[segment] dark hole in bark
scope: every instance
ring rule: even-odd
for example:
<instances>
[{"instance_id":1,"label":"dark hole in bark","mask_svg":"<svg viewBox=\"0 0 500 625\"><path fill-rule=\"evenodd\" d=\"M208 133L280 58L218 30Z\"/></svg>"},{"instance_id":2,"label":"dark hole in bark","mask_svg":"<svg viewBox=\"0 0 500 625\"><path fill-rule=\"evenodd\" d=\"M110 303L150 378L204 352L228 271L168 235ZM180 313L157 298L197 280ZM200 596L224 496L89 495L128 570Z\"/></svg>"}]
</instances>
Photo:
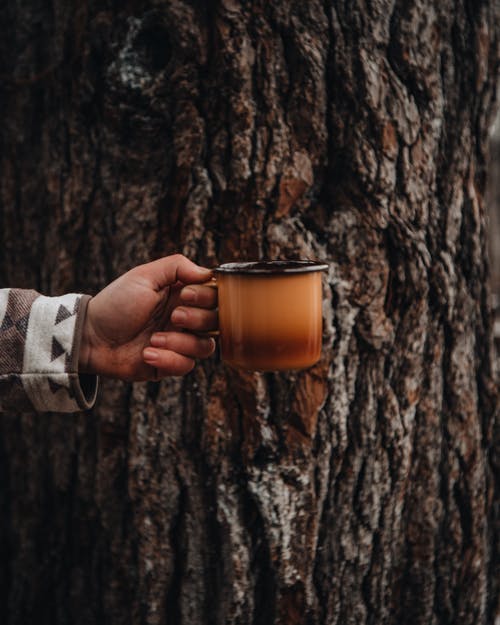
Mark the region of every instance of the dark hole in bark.
<instances>
[{"instance_id":1,"label":"dark hole in bark","mask_svg":"<svg viewBox=\"0 0 500 625\"><path fill-rule=\"evenodd\" d=\"M153 72L158 72L166 67L172 55L172 48L169 35L166 26L161 23L152 23L152 20L147 20L137 37L136 44L138 48L142 48L144 59Z\"/></svg>"}]
</instances>

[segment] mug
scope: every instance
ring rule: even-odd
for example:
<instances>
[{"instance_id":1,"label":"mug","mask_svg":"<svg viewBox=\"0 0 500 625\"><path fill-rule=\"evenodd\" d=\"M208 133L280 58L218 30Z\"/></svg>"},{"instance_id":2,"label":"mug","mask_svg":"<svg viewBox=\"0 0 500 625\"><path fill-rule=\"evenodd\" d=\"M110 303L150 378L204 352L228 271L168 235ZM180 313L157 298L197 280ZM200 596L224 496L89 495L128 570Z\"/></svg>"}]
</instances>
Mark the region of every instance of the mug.
<instances>
[{"instance_id":1,"label":"mug","mask_svg":"<svg viewBox=\"0 0 500 625\"><path fill-rule=\"evenodd\" d=\"M322 333L322 287L321 272L327 269L328 265L313 261L260 261L223 264L214 270L218 292L220 349L223 361L237 368L261 371L276 371L307 368L317 362L321 355Z\"/></svg>"}]
</instances>

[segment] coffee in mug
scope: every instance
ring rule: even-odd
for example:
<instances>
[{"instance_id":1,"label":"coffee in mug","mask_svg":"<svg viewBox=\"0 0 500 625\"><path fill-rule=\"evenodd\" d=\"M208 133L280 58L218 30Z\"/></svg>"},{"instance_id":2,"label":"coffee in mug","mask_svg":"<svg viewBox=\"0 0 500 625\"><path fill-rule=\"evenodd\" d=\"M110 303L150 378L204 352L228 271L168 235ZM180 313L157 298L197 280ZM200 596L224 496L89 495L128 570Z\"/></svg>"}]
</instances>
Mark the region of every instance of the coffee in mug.
<instances>
[{"instance_id":1,"label":"coffee in mug","mask_svg":"<svg viewBox=\"0 0 500 625\"><path fill-rule=\"evenodd\" d=\"M317 362L321 357L322 334L322 287L321 272L327 269L328 265L313 261L260 261L223 264L214 270L218 289L220 346L222 359L230 365L248 370L273 371L307 368Z\"/></svg>"}]
</instances>

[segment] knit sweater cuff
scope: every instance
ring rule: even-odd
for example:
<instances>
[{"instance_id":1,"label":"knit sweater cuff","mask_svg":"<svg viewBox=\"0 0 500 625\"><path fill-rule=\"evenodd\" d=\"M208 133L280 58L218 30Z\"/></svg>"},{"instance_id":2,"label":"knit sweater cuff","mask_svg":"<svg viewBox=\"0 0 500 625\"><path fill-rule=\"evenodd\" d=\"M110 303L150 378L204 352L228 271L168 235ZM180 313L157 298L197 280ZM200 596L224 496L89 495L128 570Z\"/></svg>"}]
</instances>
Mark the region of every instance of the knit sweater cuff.
<instances>
[{"instance_id":1,"label":"knit sweater cuff","mask_svg":"<svg viewBox=\"0 0 500 625\"><path fill-rule=\"evenodd\" d=\"M15 399L17 387L20 402L9 401L13 405L3 407L22 409L26 397L37 411L71 412L91 408L95 401L97 390L97 377L89 375L78 375L78 360L86 309L91 296L76 294L68 294L58 297L45 297L35 292L10 289L9 301L2 325L10 322L20 300L26 299L26 309L29 301L29 312L23 319L23 323L18 322L14 324L17 334L24 333L23 354L19 354L22 365L18 370L0 371L0 377L11 386L11 400ZM13 312L9 318L9 307ZM0 397L0 404L4 403Z\"/></svg>"}]
</instances>

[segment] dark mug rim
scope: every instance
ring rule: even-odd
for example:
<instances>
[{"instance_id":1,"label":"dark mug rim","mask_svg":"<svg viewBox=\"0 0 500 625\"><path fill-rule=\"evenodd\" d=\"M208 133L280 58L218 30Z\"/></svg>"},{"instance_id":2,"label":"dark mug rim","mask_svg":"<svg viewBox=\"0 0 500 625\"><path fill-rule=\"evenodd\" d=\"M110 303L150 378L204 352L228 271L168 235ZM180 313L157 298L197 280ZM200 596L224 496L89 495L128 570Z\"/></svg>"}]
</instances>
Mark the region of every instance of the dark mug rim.
<instances>
[{"instance_id":1,"label":"dark mug rim","mask_svg":"<svg viewBox=\"0 0 500 625\"><path fill-rule=\"evenodd\" d=\"M314 272L328 270L328 264L319 261L307 260L271 260L267 261L233 262L223 264L213 270L217 274L219 273L224 274L228 273L235 274L263 274L267 275Z\"/></svg>"}]
</instances>

